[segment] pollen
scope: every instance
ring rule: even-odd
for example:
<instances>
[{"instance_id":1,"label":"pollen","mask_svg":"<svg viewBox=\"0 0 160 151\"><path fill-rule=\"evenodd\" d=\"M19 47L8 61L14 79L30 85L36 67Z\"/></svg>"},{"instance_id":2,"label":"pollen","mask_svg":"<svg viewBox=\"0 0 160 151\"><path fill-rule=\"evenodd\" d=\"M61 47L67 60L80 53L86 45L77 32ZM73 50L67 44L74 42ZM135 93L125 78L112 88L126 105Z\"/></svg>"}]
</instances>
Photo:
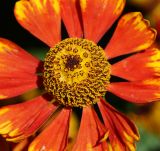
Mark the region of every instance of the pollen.
<instances>
[{"instance_id":1,"label":"pollen","mask_svg":"<svg viewBox=\"0 0 160 151\"><path fill-rule=\"evenodd\" d=\"M91 41L85 39L75 38L68 38L58 43L56 46L50 49L45 58L44 65L44 76L43 74L44 79L43 83L46 91L53 95L53 96L58 102L58 103L63 105L67 107L83 107L97 103L97 98L104 95L106 91L106 87L108 86L110 78L110 65L104 53L104 50Z\"/></svg>"}]
</instances>

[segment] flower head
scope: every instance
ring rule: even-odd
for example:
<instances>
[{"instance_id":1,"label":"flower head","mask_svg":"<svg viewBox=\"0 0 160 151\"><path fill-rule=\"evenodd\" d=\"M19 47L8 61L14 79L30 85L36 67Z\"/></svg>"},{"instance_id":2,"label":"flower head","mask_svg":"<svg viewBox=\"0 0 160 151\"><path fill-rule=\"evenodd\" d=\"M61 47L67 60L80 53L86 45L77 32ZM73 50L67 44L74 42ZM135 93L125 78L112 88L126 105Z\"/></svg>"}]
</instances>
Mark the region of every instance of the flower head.
<instances>
[{"instance_id":1,"label":"flower head","mask_svg":"<svg viewBox=\"0 0 160 151\"><path fill-rule=\"evenodd\" d=\"M52 47L46 56L44 63L44 84L46 91L51 92L57 101L65 106L78 107L83 107L87 105L91 105L96 103L98 97L105 95L106 88L109 82L110 76L110 64L109 64L102 48L97 46L97 45L90 41L85 39L75 38L69 38L64 40L59 43L53 48Z\"/></svg>"},{"instance_id":2,"label":"flower head","mask_svg":"<svg viewBox=\"0 0 160 151\"><path fill-rule=\"evenodd\" d=\"M14 11L16 19L21 25L35 36L48 45L50 49L46 55L44 62L41 61L27 53L21 48L8 40L1 38L0 41L0 79L1 83L0 88L0 99L2 100L14 97L22 94L32 89L43 87L45 93L28 101L12 105L5 106L0 109L0 134L9 141L20 141L32 135L37 136L29 146L29 151L62 151L66 149L68 144L68 136L70 120L73 108L79 108L83 111L79 131L74 144L71 150L82 151L95 150L102 151L107 150L124 151L126 150L135 151L135 141L139 140L139 135L136 127L130 120L107 103L103 98L104 94L109 91L126 100L136 103L145 103L154 101L160 98L159 77L159 50L155 48L149 48L154 41L156 34L155 30L150 27L148 21L144 20L142 14L138 12L129 13L121 17L114 33L110 41L104 49L97 45L99 41L120 15L125 5L125 0L26 0L21 0L16 3ZM64 23L69 34L69 38L61 40L61 18ZM137 53L121 61L114 64L109 63L111 59L122 55ZM110 78L113 75L126 79L126 82L112 82ZM97 104L101 113L103 120L100 120L93 104ZM14 63L14 67L10 65Z\"/></svg>"}]
</instances>

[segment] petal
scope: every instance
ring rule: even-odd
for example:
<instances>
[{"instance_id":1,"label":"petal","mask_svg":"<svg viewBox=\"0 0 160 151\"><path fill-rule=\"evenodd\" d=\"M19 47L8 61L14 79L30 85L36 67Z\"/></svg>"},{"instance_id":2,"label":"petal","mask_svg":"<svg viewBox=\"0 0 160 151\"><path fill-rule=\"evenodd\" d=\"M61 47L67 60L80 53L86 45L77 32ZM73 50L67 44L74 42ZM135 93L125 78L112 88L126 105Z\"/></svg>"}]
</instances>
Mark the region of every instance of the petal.
<instances>
[{"instance_id":1,"label":"petal","mask_svg":"<svg viewBox=\"0 0 160 151\"><path fill-rule=\"evenodd\" d=\"M107 143L105 142L100 143L101 140L105 138L103 137L107 137L107 135L105 135L107 131L106 130L98 118L98 117L95 112L91 107L84 107L83 110L81 122L80 128L75 145L73 147L72 151L87 151L91 150L96 151L104 151L104 148L107 149Z\"/></svg>"},{"instance_id":2,"label":"petal","mask_svg":"<svg viewBox=\"0 0 160 151\"><path fill-rule=\"evenodd\" d=\"M25 139L20 142L13 145L12 150L15 151L28 151L28 147L29 141L28 139Z\"/></svg>"},{"instance_id":3,"label":"petal","mask_svg":"<svg viewBox=\"0 0 160 151\"><path fill-rule=\"evenodd\" d=\"M149 22L143 18L142 14L138 12L131 12L133 13L129 13L123 16L118 23L117 27L109 43L105 49L106 54L108 58L111 58L126 54L135 52L146 49L147 48L154 42L156 36L156 32L154 29L150 28Z\"/></svg>"},{"instance_id":4,"label":"petal","mask_svg":"<svg viewBox=\"0 0 160 151\"><path fill-rule=\"evenodd\" d=\"M27 73L29 75L35 73L37 71L38 65L40 62L39 60L31 55L14 43L6 39L0 38L0 65L2 69L4 70L1 70L9 73L11 69L11 71L17 71L15 72L23 71ZM3 68L2 67L6 67L7 64L7 70L6 70ZM2 74L4 73L0 72L0 75L4 75ZM13 72L10 73L13 74ZM14 67L13 65L14 63Z\"/></svg>"},{"instance_id":5,"label":"petal","mask_svg":"<svg viewBox=\"0 0 160 151\"><path fill-rule=\"evenodd\" d=\"M93 41L97 43L100 39L111 26L121 13L123 9L125 4L125 0L80 0L80 4L81 6L83 23L84 33L84 37Z\"/></svg>"},{"instance_id":6,"label":"petal","mask_svg":"<svg viewBox=\"0 0 160 151\"><path fill-rule=\"evenodd\" d=\"M7 77L3 77L1 78L0 76L0 100L6 99L20 95L27 91L31 90L35 88L37 88L39 79L37 79L39 78L34 76L32 77L27 77L27 76L23 78L19 78L18 76L16 77L11 78Z\"/></svg>"},{"instance_id":7,"label":"petal","mask_svg":"<svg viewBox=\"0 0 160 151\"><path fill-rule=\"evenodd\" d=\"M119 82L111 83L108 88L108 92L109 91L114 94L128 101L136 103L146 103L159 100L160 98L160 78L156 78L158 79L148 79L143 81L127 82Z\"/></svg>"},{"instance_id":8,"label":"petal","mask_svg":"<svg viewBox=\"0 0 160 151\"><path fill-rule=\"evenodd\" d=\"M35 36L48 45L48 46L53 47L56 43L60 41L60 20L61 22L60 13L60 7L59 0L21 0L17 2L16 3L14 11L15 15L15 16L17 20L21 25Z\"/></svg>"},{"instance_id":9,"label":"petal","mask_svg":"<svg viewBox=\"0 0 160 151\"><path fill-rule=\"evenodd\" d=\"M0 110L0 133L10 141L18 141L23 139L35 133L38 128L44 123L51 114L55 108L56 107L48 103L43 96L40 96L32 100L22 103L14 105L10 105L2 108Z\"/></svg>"},{"instance_id":10,"label":"petal","mask_svg":"<svg viewBox=\"0 0 160 151\"><path fill-rule=\"evenodd\" d=\"M21 48L15 44L6 39L0 38L0 84L1 82L0 89L0 99L10 98L11 97L16 96L23 93L28 90L33 89L37 87L37 83L39 79L37 75L36 76L36 72L38 72L38 68L40 63L40 61L32 56Z\"/></svg>"},{"instance_id":11,"label":"petal","mask_svg":"<svg viewBox=\"0 0 160 151\"><path fill-rule=\"evenodd\" d=\"M61 112L53 121L49 126L45 128L43 132L33 141L29 147L29 151L40 151L44 150L49 151L62 151L66 149L68 137L69 123L71 111L70 109L63 109ZM49 139L46 139L47 138Z\"/></svg>"},{"instance_id":12,"label":"petal","mask_svg":"<svg viewBox=\"0 0 160 151\"><path fill-rule=\"evenodd\" d=\"M100 111L102 114L103 119L106 127L109 131L109 140L111 144L111 148L114 150L121 151L127 150L128 151L135 151L135 141L139 140L139 134L136 127L132 121L131 121L125 116L119 112L111 106L101 98L101 101L98 102L98 104Z\"/></svg>"},{"instance_id":13,"label":"petal","mask_svg":"<svg viewBox=\"0 0 160 151\"><path fill-rule=\"evenodd\" d=\"M79 0L61 0L61 13L63 21L66 26L67 30L69 34L69 37L82 37L83 34L82 31L80 19L80 12L79 8L80 8L78 1Z\"/></svg>"},{"instance_id":14,"label":"petal","mask_svg":"<svg viewBox=\"0 0 160 151\"><path fill-rule=\"evenodd\" d=\"M143 52L133 55L132 56L125 59L113 65L112 66L112 74L119 77L124 78L131 81L135 81L142 80L150 78L156 78L160 76L160 50L159 50L156 48L151 48Z\"/></svg>"}]
</instances>

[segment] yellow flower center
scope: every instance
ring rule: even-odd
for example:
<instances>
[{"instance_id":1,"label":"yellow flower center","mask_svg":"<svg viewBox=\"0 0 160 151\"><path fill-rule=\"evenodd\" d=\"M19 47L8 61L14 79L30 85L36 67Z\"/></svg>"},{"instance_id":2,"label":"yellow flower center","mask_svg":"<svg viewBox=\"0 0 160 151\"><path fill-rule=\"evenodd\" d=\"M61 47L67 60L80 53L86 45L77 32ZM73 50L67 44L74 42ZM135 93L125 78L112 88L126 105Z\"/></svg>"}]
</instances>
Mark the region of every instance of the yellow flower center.
<instances>
[{"instance_id":1,"label":"yellow flower center","mask_svg":"<svg viewBox=\"0 0 160 151\"><path fill-rule=\"evenodd\" d=\"M59 43L54 47L50 49L46 56L44 64L44 84L46 91L52 94L55 99L61 104L65 106L76 107L83 107L87 105L95 104L97 102L97 98L104 95L106 91L106 88L109 83L110 75L110 65L105 56L103 49L91 41L85 39L75 38L69 38L64 40Z\"/></svg>"}]
</instances>

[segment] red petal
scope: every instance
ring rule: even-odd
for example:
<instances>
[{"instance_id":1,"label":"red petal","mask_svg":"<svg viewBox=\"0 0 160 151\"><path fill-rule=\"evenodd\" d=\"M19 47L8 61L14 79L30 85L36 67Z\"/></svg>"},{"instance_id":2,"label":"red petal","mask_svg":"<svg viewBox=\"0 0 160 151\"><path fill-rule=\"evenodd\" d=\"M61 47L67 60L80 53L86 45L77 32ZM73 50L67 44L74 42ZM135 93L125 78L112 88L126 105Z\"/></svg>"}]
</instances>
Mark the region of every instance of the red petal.
<instances>
[{"instance_id":1,"label":"red petal","mask_svg":"<svg viewBox=\"0 0 160 151\"><path fill-rule=\"evenodd\" d=\"M128 101L136 103L146 103L159 100L160 98L160 79L148 79L148 80L132 82L122 82L112 83L109 85L108 90L109 91L118 96Z\"/></svg>"},{"instance_id":2,"label":"red petal","mask_svg":"<svg viewBox=\"0 0 160 151\"><path fill-rule=\"evenodd\" d=\"M84 30L84 34L85 38L92 40L97 43L100 39L111 26L121 13L123 9L125 4L125 0L80 0L81 7L82 13L83 22Z\"/></svg>"},{"instance_id":3,"label":"red petal","mask_svg":"<svg viewBox=\"0 0 160 151\"><path fill-rule=\"evenodd\" d=\"M106 103L102 98L100 102L98 102L98 105L102 114L103 119L106 127L109 131L109 140L111 144L112 149L115 150L119 151L130 150L135 150L135 147L134 142L138 140L139 140L139 135L136 127L132 121L131 121L125 116L119 112L107 103Z\"/></svg>"},{"instance_id":4,"label":"red petal","mask_svg":"<svg viewBox=\"0 0 160 151\"><path fill-rule=\"evenodd\" d=\"M67 145L69 125L69 122L71 111L70 109L63 109L61 112L47 128L32 142L29 148L29 151L40 151L44 150L49 151L61 151L65 150L65 149Z\"/></svg>"},{"instance_id":5,"label":"red petal","mask_svg":"<svg viewBox=\"0 0 160 151\"><path fill-rule=\"evenodd\" d=\"M85 107L87 108L83 108L83 112L81 122L79 133L75 144L73 147L72 151L84 151L88 150L99 151L104 151L104 148L107 149L107 143L105 142L100 143L101 139L102 140L106 133L106 130L98 118L98 117L95 112L91 107Z\"/></svg>"},{"instance_id":6,"label":"red petal","mask_svg":"<svg viewBox=\"0 0 160 151\"><path fill-rule=\"evenodd\" d=\"M160 76L160 52L158 49L154 48L150 48L144 52L140 53L137 54L127 58L117 63L112 66L112 74L126 79L131 81L135 81L142 80L150 78L155 78Z\"/></svg>"},{"instance_id":7,"label":"red petal","mask_svg":"<svg viewBox=\"0 0 160 151\"><path fill-rule=\"evenodd\" d=\"M3 134L7 139L11 141L15 141L23 139L33 134L47 119L51 114L55 108L56 107L48 103L43 96L41 96L32 100L22 103L14 105L7 106L0 109L0 134Z\"/></svg>"},{"instance_id":8,"label":"red petal","mask_svg":"<svg viewBox=\"0 0 160 151\"><path fill-rule=\"evenodd\" d=\"M0 77L0 100L6 99L9 98L20 95L27 91L31 90L37 87L38 85L37 81L38 82L39 81L38 77L32 76L34 77L27 77L27 76L23 78L19 78L18 75L16 78L12 77L8 78L10 77Z\"/></svg>"},{"instance_id":9,"label":"red petal","mask_svg":"<svg viewBox=\"0 0 160 151\"><path fill-rule=\"evenodd\" d=\"M78 1L78 0L61 0L61 9L62 17L64 24L65 24L70 37L82 37L82 30L80 20L80 16L79 18L80 13L78 9L78 6L79 8L81 7L77 5L79 4Z\"/></svg>"},{"instance_id":10,"label":"red petal","mask_svg":"<svg viewBox=\"0 0 160 151\"><path fill-rule=\"evenodd\" d=\"M38 67L40 63L40 61L32 56L21 48L8 40L0 38L0 84L1 82L0 89L0 99L8 98L11 97L16 96L25 92L26 91L37 87L38 78L36 74L37 71L38 73Z\"/></svg>"},{"instance_id":11,"label":"red petal","mask_svg":"<svg viewBox=\"0 0 160 151\"><path fill-rule=\"evenodd\" d=\"M17 151L28 151L28 144L30 143L29 139L25 139L17 143L14 143L11 148L13 148L10 150Z\"/></svg>"},{"instance_id":12,"label":"red petal","mask_svg":"<svg viewBox=\"0 0 160 151\"><path fill-rule=\"evenodd\" d=\"M144 20L142 14L138 12L132 12L134 13L129 13L123 16L120 20L113 36L112 37L111 41L110 41L105 50L108 58L111 58L126 54L139 51L148 48L154 42L156 34L156 31L151 28L148 21Z\"/></svg>"},{"instance_id":13,"label":"red petal","mask_svg":"<svg viewBox=\"0 0 160 151\"><path fill-rule=\"evenodd\" d=\"M23 71L27 73L28 73L28 75L35 73L37 69L39 62L40 64L39 60L34 57L18 46L12 42L6 39L0 38L0 63L2 69L8 73L12 68L12 71ZM2 67L6 67L7 64L7 71L2 68ZM3 74L1 71L0 74ZM14 63L14 67L13 65ZM11 74L13 74L12 72Z\"/></svg>"},{"instance_id":14,"label":"red petal","mask_svg":"<svg viewBox=\"0 0 160 151\"><path fill-rule=\"evenodd\" d=\"M15 15L15 16L18 22L26 29L49 46L52 47L58 42L60 41L60 20L61 22L60 13L60 7L59 0L21 0L17 2L16 3L14 11Z\"/></svg>"}]
</instances>

